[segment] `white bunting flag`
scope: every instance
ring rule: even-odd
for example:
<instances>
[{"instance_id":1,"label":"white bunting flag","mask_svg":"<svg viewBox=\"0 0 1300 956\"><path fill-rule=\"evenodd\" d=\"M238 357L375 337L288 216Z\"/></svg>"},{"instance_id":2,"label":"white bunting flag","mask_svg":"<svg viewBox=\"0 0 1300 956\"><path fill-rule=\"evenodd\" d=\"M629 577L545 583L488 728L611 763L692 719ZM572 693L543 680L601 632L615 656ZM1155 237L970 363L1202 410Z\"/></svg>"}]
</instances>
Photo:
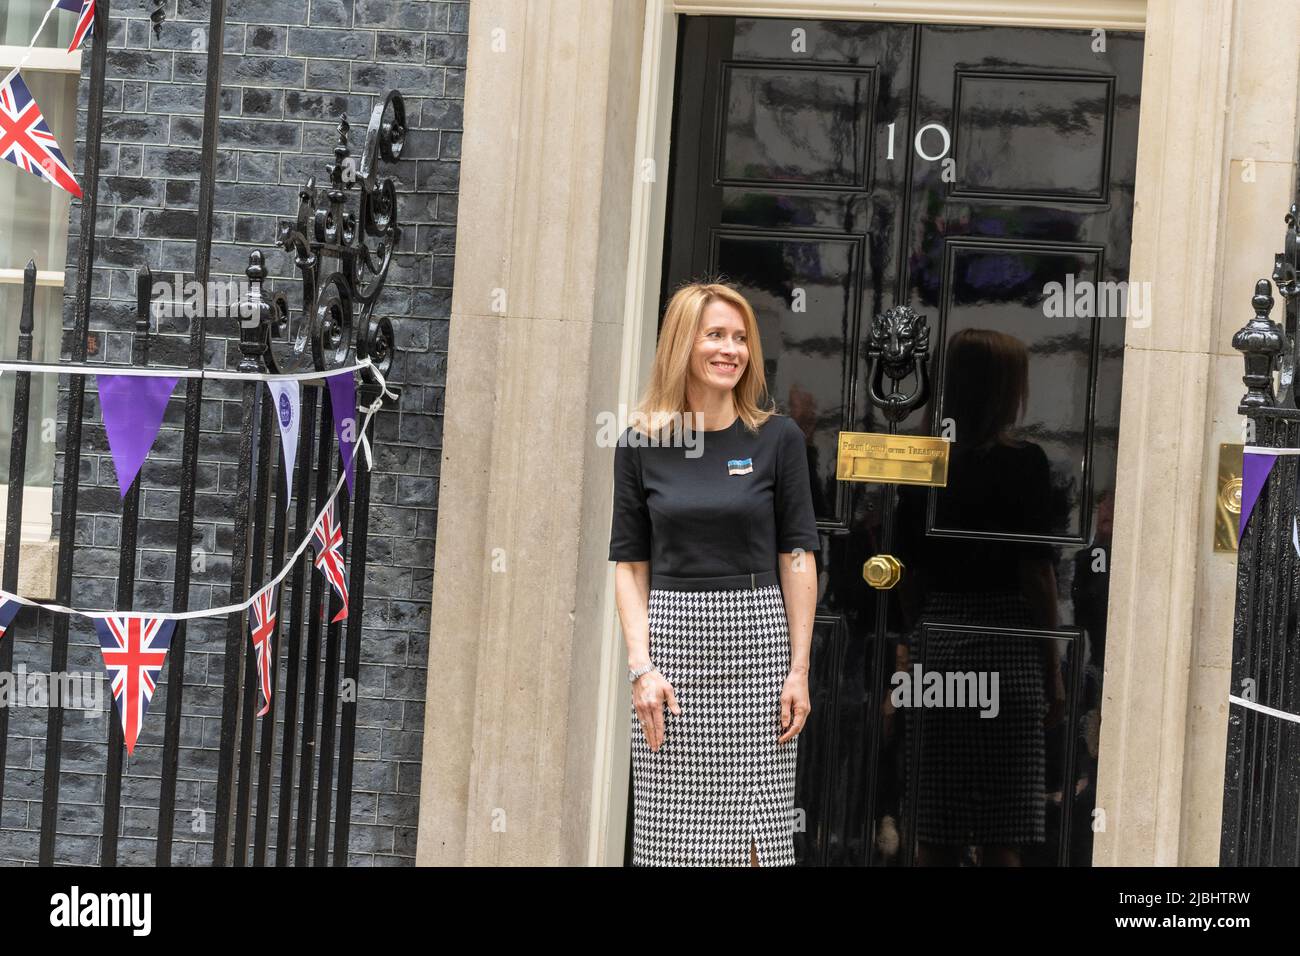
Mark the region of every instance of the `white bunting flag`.
<instances>
[{"instance_id":1,"label":"white bunting flag","mask_svg":"<svg viewBox=\"0 0 1300 956\"><path fill-rule=\"evenodd\" d=\"M292 487L296 452L299 440L300 412L300 383L294 379L286 381L267 381L267 386L271 394L277 421L280 431L284 458L286 485L286 509L292 496Z\"/></svg>"}]
</instances>

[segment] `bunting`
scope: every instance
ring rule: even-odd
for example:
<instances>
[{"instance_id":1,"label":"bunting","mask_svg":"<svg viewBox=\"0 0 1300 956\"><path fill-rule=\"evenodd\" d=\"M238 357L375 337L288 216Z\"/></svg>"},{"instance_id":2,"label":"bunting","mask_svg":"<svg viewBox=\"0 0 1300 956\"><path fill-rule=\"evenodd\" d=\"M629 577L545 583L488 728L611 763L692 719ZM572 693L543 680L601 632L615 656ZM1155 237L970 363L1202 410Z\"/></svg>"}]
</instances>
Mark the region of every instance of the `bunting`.
<instances>
[{"instance_id":1,"label":"bunting","mask_svg":"<svg viewBox=\"0 0 1300 956\"><path fill-rule=\"evenodd\" d=\"M57 5L59 9L78 14L78 21L71 41L68 48L68 52L72 52L81 46L85 38L93 33L93 25L95 10L95 0L58 0Z\"/></svg>"},{"instance_id":2,"label":"bunting","mask_svg":"<svg viewBox=\"0 0 1300 956\"><path fill-rule=\"evenodd\" d=\"M259 716L268 714L273 699L274 639L278 623L278 590L309 546L315 548L314 561L341 599L342 607L330 623L346 620L349 613L349 583L343 555L343 535L335 504L346 480L340 476L311 529L276 573L255 595L229 605L190 611L153 612L86 610L34 599L0 589L0 640L23 606L92 619L97 634L128 754L132 754L154 695L177 622L251 612L248 625L256 653L260 689L264 703ZM163 411L179 377L192 377L295 384L287 393L294 414L281 426L296 431L298 380L351 377L354 372L368 368L381 394L365 408L359 431L363 432L386 398L396 398L379 370L366 358L355 365L335 370L287 375L237 372L223 369L124 369L119 372L103 372L104 366L82 363L43 365L39 363L0 361L0 372L14 370L30 374L97 375L108 435L123 492L131 485L157 433ZM339 408L353 408L356 400L339 399ZM296 441L286 445L286 454L296 453Z\"/></svg>"},{"instance_id":3,"label":"bunting","mask_svg":"<svg viewBox=\"0 0 1300 956\"><path fill-rule=\"evenodd\" d=\"M264 704L257 716L264 716L270 709L272 698L272 665L274 658L273 638L277 623L278 594L276 586L272 584L259 591L254 599L250 615L250 634L256 654L256 662Z\"/></svg>"},{"instance_id":4,"label":"bunting","mask_svg":"<svg viewBox=\"0 0 1300 956\"><path fill-rule=\"evenodd\" d=\"M296 453L299 441L300 413L300 383L296 381L268 381L266 384L271 395L281 439L286 487L285 505L287 509L292 496L292 490Z\"/></svg>"},{"instance_id":5,"label":"bunting","mask_svg":"<svg viewBox=\"0 0 1300 956\"><path fill-rule=\"evenodd\" d=\"M1243 466L1241 500L1241 509L1239 517L1239 541L1243 534L1257 501L1277 458L1276 454L1268 450L1247 447L1243 452Z\"/></svg>"},{"instance_id":6,"label":"bunting","mask_svg":"<svg viewBox=\"0 0 1300 956\"><path fill-rule=\"evenodd\" d=\"M335 500L332 498L312 529L312 542L315 553L314 564L325 576L340 598L342 606L330 623L335 623L348 617L348 579L342 553L343 534L335 514Z\"/></svg>"},{"instance_id":7,"label":"bunting","mask_svg":"<svg viewBox=\"0 0 1300 956\"><path fill-rule=\"evenodd\" d=\"M355 380L350 376L333 376L328 379L331 401L331 409L345 476L350 497L354 495L354 454L358 436L356 419L357 405Z\"/></svg>"},{"instance_id":8,"label":"bunting","mask_svg":"<svg viewBox=\"0 0 1300 956\"><path fill-rule=\"evenodd\" d=\"M1279 456L1300 453L1300 449L1276 448L1263 448L1248 446L1243 449L1243 460L1238 539L1242 538L1250 518L1257 504L1258 500ZM1291 540L1297 555L1300 556L1300 522L1294 514ZM1297 496L1296 500L1300 503L1300 473L1298 473Z\"/></svg>"},{"instance_id":9,"label":"bunting","mask_svg":"<svg viewBox=\"0 0 1300 956\"><path fill-rule=\"evenodd\" d=\"M0 638L2 640L13 619L21 608L21 606L18 602L10 600L0 599Z\"/></svg>"},{"instance_id":10,"label":"bunting","mask_svg":"<svg viewBox=\"0 0 1300 956\"><path fill-rule=\"evenodd\" d=\"M118 481L120 497L124 498L139 472L160 429L167 404L179 378L168 376L104 375L97 376L102 417Z\"/></svg>"},{"instance_id":11,"label":"bunting","mask_svg":"<svg viewBox=\"0 0 1300 956\"><path fill-rule=\"evenodd\" d=\"M128 756L132 753L145 715L151 702L175 626L175 621L160 618L113 616L95 621L116 707L121 721Z\"/></svg>"},{"instance_id":12,"label":"bunting","mask_svg":"<svg viewBox=\"0 0 1300 956\"><path fill-rule=\"evenodd\" d=\"M19 71L14 70L0 84L0 158L58 186L78 198L82 198L82 192L41 111Z\"/></svg>"}]
</instances>

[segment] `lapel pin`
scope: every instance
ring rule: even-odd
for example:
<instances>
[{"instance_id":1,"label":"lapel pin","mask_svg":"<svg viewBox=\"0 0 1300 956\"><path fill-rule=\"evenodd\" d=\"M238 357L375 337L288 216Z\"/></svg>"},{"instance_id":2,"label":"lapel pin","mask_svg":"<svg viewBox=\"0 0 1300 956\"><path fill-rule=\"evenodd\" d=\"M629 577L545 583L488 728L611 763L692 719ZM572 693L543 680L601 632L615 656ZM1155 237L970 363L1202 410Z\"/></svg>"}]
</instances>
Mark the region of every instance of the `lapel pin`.
<instances>
[{"instance_id":1,"label":"lapel pin","mask_svg":"<svg viewBox=\"0 0 1300 956\"><path fill-rule=\"evenodd\" d=\"M727 461L728 471L728 475L744 475L752 472L752 459L748 458L744 459L735 459Z\"/></svg>"}]
</instances>

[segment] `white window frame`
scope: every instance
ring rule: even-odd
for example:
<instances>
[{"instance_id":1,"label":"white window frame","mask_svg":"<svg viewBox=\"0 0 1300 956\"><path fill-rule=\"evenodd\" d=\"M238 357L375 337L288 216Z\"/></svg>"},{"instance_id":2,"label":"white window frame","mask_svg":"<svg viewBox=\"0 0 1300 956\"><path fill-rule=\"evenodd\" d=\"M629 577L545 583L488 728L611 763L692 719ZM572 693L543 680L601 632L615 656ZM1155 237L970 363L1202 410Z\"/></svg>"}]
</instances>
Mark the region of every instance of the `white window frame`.
<instances>
[{"instance_id":1,"label":"white window frame","mask_svg":"<svg viewBox=\"0 0 1300 956\"><path fill-rule=\"evenodd\" d=\"M53 500L52 487L25 487L23 499L23 520L20 536L22 541L48 542L53 534L52 506ZM23 67L24 71L81 75L82 53L80 49L72 52L52 47L34 47ZM0 71L6 72L18 64L29 51L24 46L0 45ZM65 272L61 270L37 270L37 288L64 288ZM0 285L22 286L23 268L0 267ZM3 540L4 522L7 511L8 487L6 475L0 475L0 541Z\"/></svg>"}]
</instances>

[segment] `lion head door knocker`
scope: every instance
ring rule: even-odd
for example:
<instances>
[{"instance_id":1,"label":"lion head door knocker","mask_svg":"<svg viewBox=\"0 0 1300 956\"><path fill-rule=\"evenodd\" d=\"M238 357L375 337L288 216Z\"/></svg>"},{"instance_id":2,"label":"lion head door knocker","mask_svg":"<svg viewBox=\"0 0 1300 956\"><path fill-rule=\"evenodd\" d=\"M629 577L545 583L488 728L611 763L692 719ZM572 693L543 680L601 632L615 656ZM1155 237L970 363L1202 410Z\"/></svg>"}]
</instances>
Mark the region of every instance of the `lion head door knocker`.
<instances>
[{"instance_id":1,"label":"lion head door knocker","mask_svg":"<svg viewBox=\"0 0 1300 956\"><path fill-rule=\"evenodd\" d=\"M882 410L891 425L900 422L912 411L926 402L929 396L929 329L926 317L905 306L897 306L877 315L872 322L868 349L869 367L868 372L869 392L872 403ZM909 378L915 379L910 392L900 391L900 383ZM886 375L890 380L889 392L883 388Z\"/></svg>"}]
</instances>

